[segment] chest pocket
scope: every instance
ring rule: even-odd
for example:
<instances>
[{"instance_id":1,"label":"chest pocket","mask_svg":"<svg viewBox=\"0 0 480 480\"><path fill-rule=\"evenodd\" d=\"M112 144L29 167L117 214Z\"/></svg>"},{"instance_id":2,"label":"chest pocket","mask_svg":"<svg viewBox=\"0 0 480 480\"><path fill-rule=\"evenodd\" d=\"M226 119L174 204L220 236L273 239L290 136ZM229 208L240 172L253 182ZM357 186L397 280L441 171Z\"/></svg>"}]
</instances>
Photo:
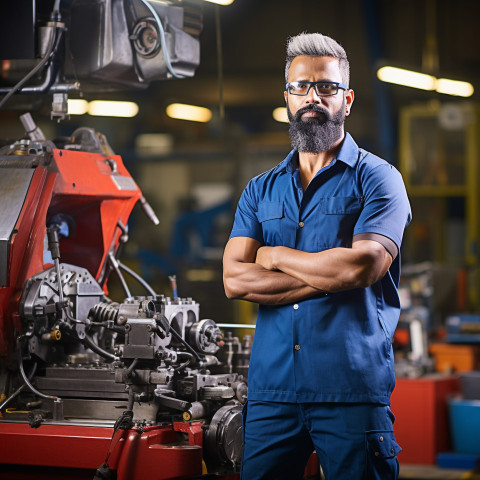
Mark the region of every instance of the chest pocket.
<instances>
[{"instance_id":1,"label":"chest pocket","mask_svg":"<svg viewBox=\"0 0 480 480\"><path fill-rule=\"evenodd\" d=\"M362 199L358 197L330 197L328 198L322 198L319 203L319 211L324 214L331 215L339 215L356 214L358 215L360 211L362 203Z\"/></svg>"},{"instance_id":2,"label":"chest pocket","mask_svg":"<svg viewBox=\"0 0 480 480\"><path fill-rule=\"evenodd\" d=\"M319 228L317 239L317 247L320 249L339 247L351 247L354 228L360 214L362 207L362 197L329 197L320 199L316 211Z\"/></svg>"},{"instance_id":3,"label":"chest pocket","mask_svg":"<svg viewBox=\"0 0 480 480\"><path fill-rule=\"evenodd\" d=\"M263 202L258 205L257 218L262 227L263 233L264 244L268 246L275 246L282 245L282 235L284 216L284 207L283 202Z\"/></svg>"}]
</instances>

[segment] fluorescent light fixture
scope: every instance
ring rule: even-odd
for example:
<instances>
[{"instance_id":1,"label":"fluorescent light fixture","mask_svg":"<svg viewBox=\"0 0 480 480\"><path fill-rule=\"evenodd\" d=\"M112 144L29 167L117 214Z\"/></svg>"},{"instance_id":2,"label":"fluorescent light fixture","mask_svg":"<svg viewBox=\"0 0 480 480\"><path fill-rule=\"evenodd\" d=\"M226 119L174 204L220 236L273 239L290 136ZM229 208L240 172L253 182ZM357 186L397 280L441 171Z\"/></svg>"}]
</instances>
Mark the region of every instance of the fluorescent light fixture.
<instances>
[{"instance_id":1,"label":"fluorescent light fixture","mask_svg":"<svg viewBox=\"0 0 480 480\"><path fill-rule=\"evenodd\" d=\"M86 100L80 99L68 99L68 114L71 115L82 115L87 113L88 109L88 103Z\"/></svg>"},{"instance_id":2,"label":"fluorescent light fixture","mask_svg":"<svg viewBox=\"0 0 480 480\"><path fill-rule=\"evenodd\" d=\"M439 93L457 96L468 97L472 95L474 91L473 85L469 82L459 81L442 78L438 79L434 76L400 68L389 66L381 67L377 72L377 76L381 81L431 91L436 91Z\"/></svg>"},{"instance_id":3,"label":"fluorescent light fixture","mask_svg":"<svg viewBox=\"0 0 480 480\"><path fill-rule=\"evenodd\" d=\"M388 66L380 68L377 72L377 77L382 81L425 90L435 90L436 78L430 75L425 74L409 70Z\"/></svg>"},{"instance_id":4,"label":"fluorescent light fixture","mask_svg":"<svg viewBox=\"0 0 480 480\"><path fill-rule=\"evenodd\" d=\"M474 92L474 88L472 84L468 82L451 80L450 79L438 78L436 86L436 91L440 93L447 94L455 96L470 97Z\"/></svg>"},{"instance_id":5,"label":"fluorescent light fixture","mask_svg":"<svg viewBox=\"0 0 480 480\"><path fill-rule=\"evenodd\" d=\"M140 156L146 157L150 156L163 155L167 154L171 152L174 144L172 135L159 133L151 133L147 134L141 134L136 137L135 144L136 153Z\"/></svg>"},{"instance_id":6,"label":"fluorescent light fixture","mask_svg":"<svg viewBox=\"0 0 480 480\"><path fill-rule=\"evenodd\" d=\"M274 119L279 122L287 123L289 122L286 107L279 107L274 109L272 114Z\"/></svg>"},{"instance_id":7,"label":"fluorescent light fixture","mask_svg":"<svg viewBox=\"0 0 480 480\"><path fill-rule=\"evenodd\" d=\"M109 101L98 100L89 102L88 109L88 113L93 116L100 116L123 117L133 117L137 115L139 108L137 104L133 102L121 101Z\"/></svg>"},{"instance_id":8,"label":"fluorescent light fixture","mask_svg":"<svg viewBox=\"0 0 480 480\"><path fill-rule=\"evenodd\" d=\"M212 117L212 113L210 109L203 107L177 103L167 105L166 110L167 115L172 118L177 119L200 122L204 122L205 123L210 121Z\"/></svg>"},{"instance_id":9,"label":"fluorescent light fixture","mask_svg":"<svg viewBox=\"0 0 480 480\"><path fill-rule=\"evenodd\" d=\"M216 4L225 6L230 5L235 1L233 0L203 0L205 1Z\"/></svg>"}]
</instances>

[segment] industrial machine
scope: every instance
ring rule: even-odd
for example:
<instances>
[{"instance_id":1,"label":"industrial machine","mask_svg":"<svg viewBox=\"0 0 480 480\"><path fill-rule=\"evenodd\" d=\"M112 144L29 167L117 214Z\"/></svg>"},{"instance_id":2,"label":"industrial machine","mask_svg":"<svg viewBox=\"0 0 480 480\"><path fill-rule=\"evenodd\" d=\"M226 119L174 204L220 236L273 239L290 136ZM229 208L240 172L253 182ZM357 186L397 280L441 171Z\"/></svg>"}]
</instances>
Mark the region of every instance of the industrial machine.
<instances>
[{"instance_id":1,"label":"industrial machine","mask_svg":"<svg viewBox=\"0 0 480 480\"><path fill-rule=\"evenodd\" d=\"M159 293L119 259L122 246L128 239L128 217L138 202L152 221L159 222L138 187L103 135L89 128L78 128L70 138L47 140L29 113L21 116L26 136L0 147L0 453L0 478L40 478L153 479L235 478L242 452L241 431L241 409L247 397L247 382L232 366L233 355L216 355L225 343L231 343L212 319L201 319L199 304L193 299ZM105 0L45 1L25 2L37 36L24 35L15 52L1 50L3 79L17 81L16 75L25 75L14 85L0 88L2 106L16 93L41 94L53 93L52 118L61 119L66 115L66 95L79 88L142 87L152 80L193 75L199 61L198 36L200 27L198 1ZM124 289L123 299L109 299L109 279L114 274ZM146 295L132 296L124 274L141 283ZM43 26L44 12L51 12Z\"/></svg>"}]
</instances>

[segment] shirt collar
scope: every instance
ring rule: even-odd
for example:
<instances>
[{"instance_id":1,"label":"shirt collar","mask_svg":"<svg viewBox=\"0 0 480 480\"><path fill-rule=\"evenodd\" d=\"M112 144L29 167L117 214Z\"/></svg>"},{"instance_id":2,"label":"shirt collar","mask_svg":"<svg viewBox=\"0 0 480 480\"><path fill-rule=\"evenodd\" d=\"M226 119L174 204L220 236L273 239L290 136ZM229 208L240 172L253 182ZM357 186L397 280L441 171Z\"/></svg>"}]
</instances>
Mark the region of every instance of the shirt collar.
<instances>
[{"instance_id":1,"label":"shirt collar","mask_svg":"<svg viewBox=\"0 0 480 480\"><path fill-rule=\"evenodd\" d=\"M354 169L359 157L359 149L356 143L348 132L346 132L344 140L340 149L334 161L341 161ZM298 153L297 149L293 149L279 165L279 169L292 173L298 168Z\"/></svg>"}]
</instances>

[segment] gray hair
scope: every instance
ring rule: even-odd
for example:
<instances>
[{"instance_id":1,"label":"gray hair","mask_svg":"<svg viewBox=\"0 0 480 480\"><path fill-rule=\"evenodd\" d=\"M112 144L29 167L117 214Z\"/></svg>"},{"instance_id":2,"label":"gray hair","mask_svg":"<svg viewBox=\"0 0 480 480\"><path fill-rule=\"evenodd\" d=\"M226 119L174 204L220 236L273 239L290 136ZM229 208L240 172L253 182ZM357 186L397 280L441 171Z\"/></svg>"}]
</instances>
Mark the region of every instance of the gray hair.
<instances>
[{"instance_id":1,"label":"gray hair","mask_svg":"<svg viewBox=\"0 0 480 480\"><path fill-rule=\"evenodd\" d=\"M289 38L287 42L287 52L285 72L285 80L288 84L288 74L291 63L296 56L330 56L338 59L343 83L349 86L350 68L346 53L343 47L333 39L319 33L302 33Z\"/></svg>"}]
</instances>

